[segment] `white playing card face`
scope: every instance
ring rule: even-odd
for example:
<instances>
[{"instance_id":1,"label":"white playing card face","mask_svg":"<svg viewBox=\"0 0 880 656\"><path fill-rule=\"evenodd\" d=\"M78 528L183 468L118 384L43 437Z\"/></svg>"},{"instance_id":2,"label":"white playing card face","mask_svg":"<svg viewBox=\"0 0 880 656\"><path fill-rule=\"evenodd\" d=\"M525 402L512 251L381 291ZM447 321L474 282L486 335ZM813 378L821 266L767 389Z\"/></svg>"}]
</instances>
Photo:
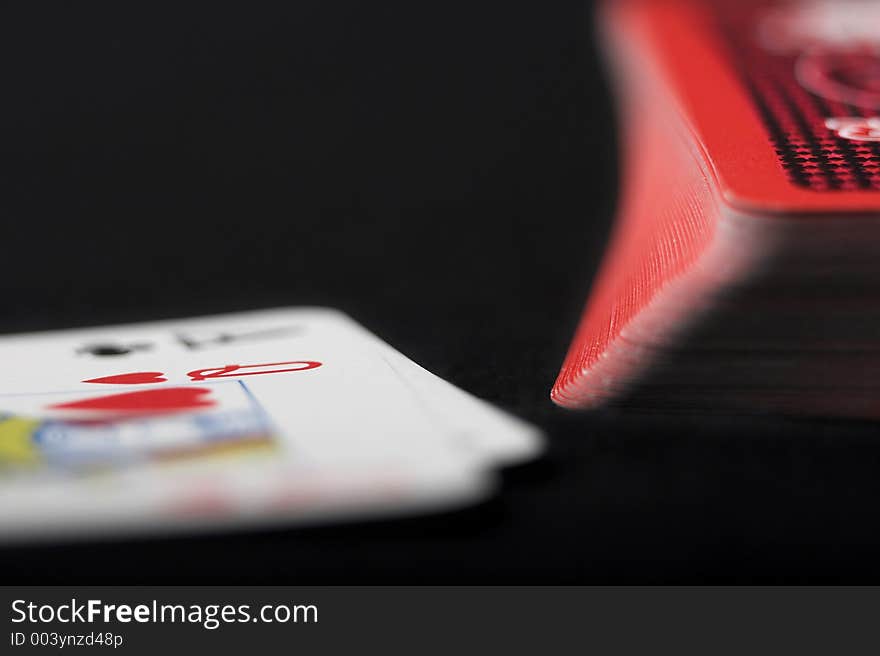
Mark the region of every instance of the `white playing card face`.
<instances>
[{"instance_id":1,"label":"white playing card face","mask_svg":"<svg viewBox=\"0 0 880 656\"><path fill-rule=\"evenodd\" d=\"M365 332L343 315L329 310L306 309L267 311L176 321L0 338L0 358L8 374L0 382L0 525L3 538L64 532L76 536L92 531L193 529L198 527L324 519L366 513L390 513L462 503L487 493L494 483L480 460L454 446L447 426L425 420L424 408Z\"/></svg>"},{"instance_id":2,"label":"white playing card face","mask_svg":"<svg viewBox=\"0 0 880 656\"><path fill-rule=\"evenodd\" d=\"M543 451L544 444L541 432L536 428L463 391L415 363L373 334L361 328L365 337L373 342L382 357L402 379L406 387L415 395L417 404L423 409L429 421L447 430L457 446L487 465L513 465L533 459Z\"/></svg>"},{"instance_id":3,"label":"white playing card face","mask_svg":"<svg viewBox=\"0 0 880 656\"><path fill-rule=\"evenodd\" d=\"M543 449L543 440L539 430L466 393L411 361L385 344L380 342L380 350L389 363L419 398L419 402L431 417L449 430L459 444L477 458L503 465L517 464L537 457Z\"/></svg>"}]
</instances>

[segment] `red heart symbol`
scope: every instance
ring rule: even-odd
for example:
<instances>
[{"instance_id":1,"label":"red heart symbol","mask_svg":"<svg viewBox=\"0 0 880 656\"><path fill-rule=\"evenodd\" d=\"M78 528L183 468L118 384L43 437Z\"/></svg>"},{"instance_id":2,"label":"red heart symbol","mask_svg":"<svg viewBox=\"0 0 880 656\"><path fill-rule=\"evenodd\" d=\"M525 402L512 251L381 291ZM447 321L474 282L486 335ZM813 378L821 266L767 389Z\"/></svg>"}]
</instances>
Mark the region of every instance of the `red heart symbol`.
<instances>
[{"instance_id":1,"label":"red heart symbol","mask_svg":"<svg viewBox=\"0 0 880 656\"><path fill-rule=\"evenodd\" d=\"M135 372L131 373L121 374L85 380L81 382L88 383L117 384L139 384L163 382L167 381L162 372Z\"/></svg>"},{"instance_id":2,"label":"red heart symbol","mask_svg":"<svg viewBox=\"0 0 880 656\"><path fill-rule=\"evenodd\" d=\"M210 389L191 387L167 387L165 388L137 391L89 398L47 406L51 409L106 411L117 413L146 414L162 414L211 407L216 402L206 397L212 393Z\"/></svg>"}]
</instances>

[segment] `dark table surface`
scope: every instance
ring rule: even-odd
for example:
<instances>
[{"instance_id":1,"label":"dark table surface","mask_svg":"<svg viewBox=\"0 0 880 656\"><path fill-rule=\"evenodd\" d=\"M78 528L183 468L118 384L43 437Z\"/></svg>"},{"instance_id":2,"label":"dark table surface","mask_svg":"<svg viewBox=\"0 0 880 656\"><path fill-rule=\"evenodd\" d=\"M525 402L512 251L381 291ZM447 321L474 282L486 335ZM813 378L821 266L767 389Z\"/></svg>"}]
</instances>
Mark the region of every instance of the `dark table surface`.
<instances>
[{"instance_id":1,"label":"dark table surface","mask_svg":"<svg viewBox=\"0 0 880 656\"><path fill-rule=\"evenodd\" d=\"M547 397L607 239L617 194L616 129L610 92L594 47L589 6L581 2L299 2L270 3L13 3L0 10L2 77L2 311L0 329L11 332L287 305L318 304L342 308L421 365L547 430L550 451L540 463L508 471L501 495L468 511L422 518L326 528L0 550L6 582L231 583L449 583L878 580L877 504L880 498L880 436L872 424L699 414L572 413L555 408Z\"/></svg>"}]
</instances>

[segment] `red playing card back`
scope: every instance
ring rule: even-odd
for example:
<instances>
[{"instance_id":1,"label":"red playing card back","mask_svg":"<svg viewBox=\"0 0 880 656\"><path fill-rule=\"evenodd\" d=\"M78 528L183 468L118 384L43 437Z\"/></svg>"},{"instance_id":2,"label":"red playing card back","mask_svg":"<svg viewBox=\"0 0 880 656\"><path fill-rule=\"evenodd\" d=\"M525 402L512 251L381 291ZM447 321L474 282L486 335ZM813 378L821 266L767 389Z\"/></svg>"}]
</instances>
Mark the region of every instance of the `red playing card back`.
<instances>
[{"instance_id":1,"label":"red playing card back","mask_svg":"<svg viewBox=\"0 0 880 656\"><path fill-rule=\"evenodd\" d=\"M604 26L639 52L647 74L656 75L674 98L710 161L724 199L739 209L771 213L860 211L877 212L880 206L880 123L880 58L880 4L861 0L827 0L816 2L786 2L762 0L733 0L709 2L694 0L622 0L606 5Z\"/></svg>"},{"instance_id":2,"label":"red playing card back","mask_svg":"<svg viewBox=\"0 0 880 656\"><path fill-rule=\"evenodd\" d=\"M620 0L605 3L601 21L618 82L624 132L625 166L620 214L608 253L580 325L551 395L559 405L587 407L638 374L640 350L627 341L627 331L646 333L655 325L670 324L670 296L695 297L748 265L747 253L760 247L746 236L724 249L716 238L720 216L739 215L766 219L812 217L831 221L880 213L880 4L858 0L783 2L768 0ZM723 271L694 265L707 260L726 263ZM707 249L719 249L707 259Z\"/></svg>"}]
</instances>

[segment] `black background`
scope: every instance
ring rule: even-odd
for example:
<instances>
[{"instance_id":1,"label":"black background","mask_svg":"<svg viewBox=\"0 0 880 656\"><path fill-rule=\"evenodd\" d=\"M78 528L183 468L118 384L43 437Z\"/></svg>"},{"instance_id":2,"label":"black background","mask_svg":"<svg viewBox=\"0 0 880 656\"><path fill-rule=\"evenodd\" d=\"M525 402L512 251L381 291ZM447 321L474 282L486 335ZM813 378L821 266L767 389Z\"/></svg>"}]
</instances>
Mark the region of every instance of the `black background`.
<instances>
[{"instance_id":1,"label":"black background","mask_svg":"<svg viewBox=\"0 0 880 656\"><path fill-rule=\"evenodd\" d=\"M402 583L878 580L877 502L880 497L880 443L872 424L696 414L571 413L554 408L547 397L586 296L611 224L617 189L616 129L610 92L595 50L590 6L581 2L335 2L300 0L274 3L8 3L0 11L2 264L0 329L10 332L286 305L319 304L341 308L429 370L547 429L550 453L541 463L508 472L504 494L477 508L445 516L343 527L196 538L4 549L4 582L231 583Z\"/></svg>"}]
</instances>

